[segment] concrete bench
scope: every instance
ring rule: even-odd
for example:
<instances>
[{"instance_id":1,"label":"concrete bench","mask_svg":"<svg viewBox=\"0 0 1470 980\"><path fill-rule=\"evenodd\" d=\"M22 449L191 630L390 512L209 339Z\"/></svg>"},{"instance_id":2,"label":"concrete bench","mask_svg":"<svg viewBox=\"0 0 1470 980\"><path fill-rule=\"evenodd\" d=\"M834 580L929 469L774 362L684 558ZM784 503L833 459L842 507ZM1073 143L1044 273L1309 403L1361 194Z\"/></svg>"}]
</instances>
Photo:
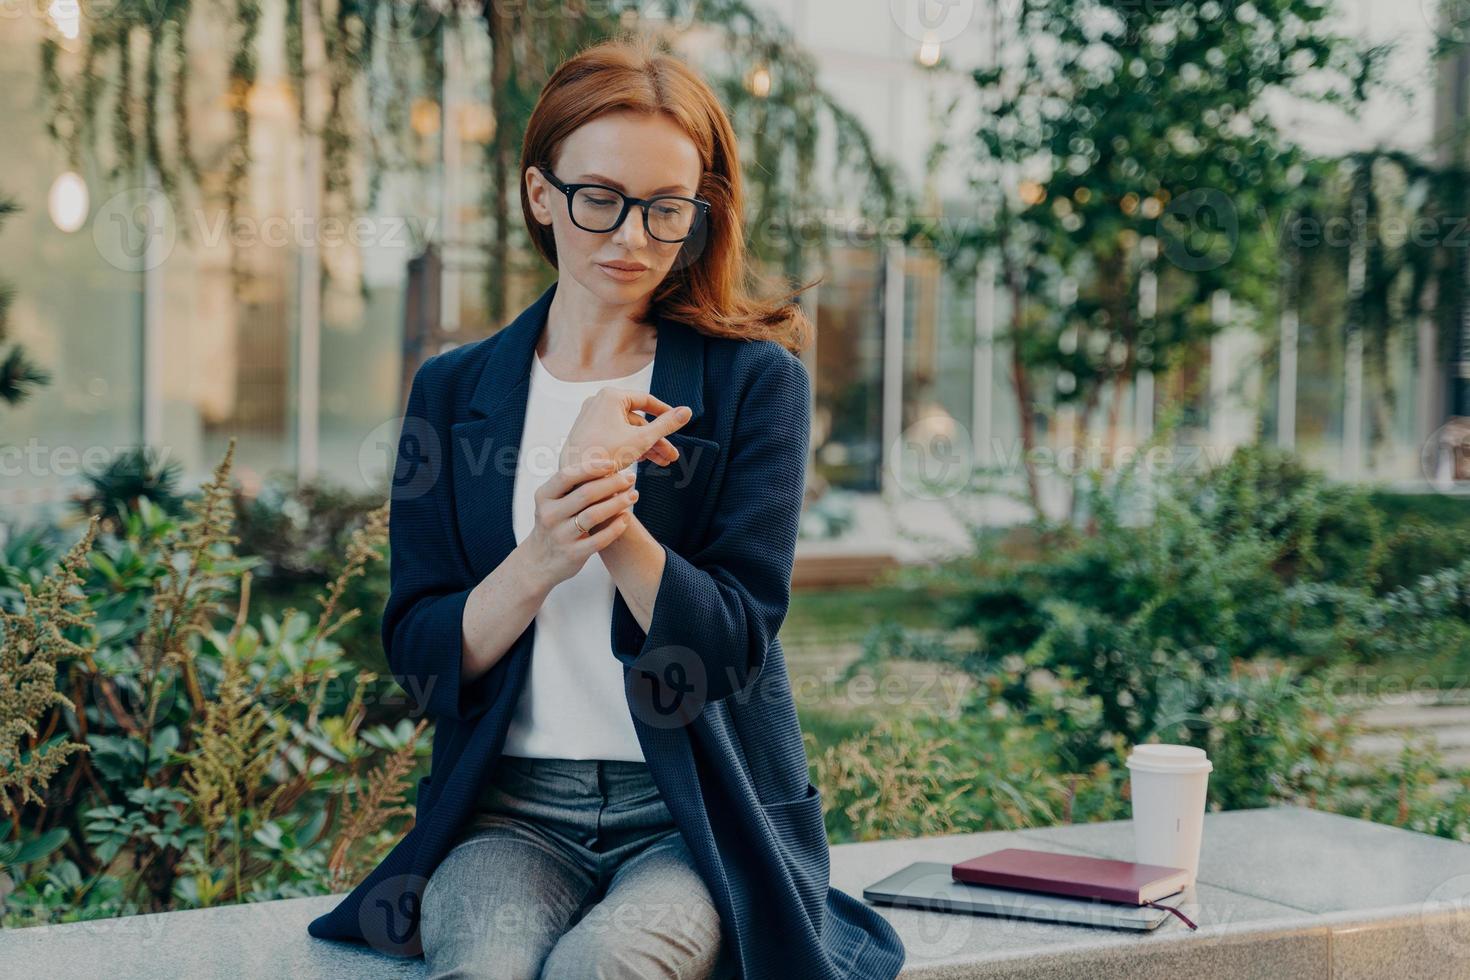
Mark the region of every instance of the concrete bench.
<instances>
[{"instance_id":1,"label":"concrete bench","mask_svg":"<svg viewBox=\"0 0 1470 980\"><path fill-rule=\"evenodd\" d=\"M1470 906L1470 845L1298 806L1209 813L1198 883L1180 908L1201 927L1194 932L1173 916L1147 933L960 914L882 908L903 938L909 954L902 977L941 980L965 978L1083 978L1093 980L1196 977L1261 978L1470 978L1470 935L1456 914ZM355 945L310 939L306 923L336 904L337 895L8 931L0 936L0 970L5 976L143 978L422 977L424 961L395 959ZM1129 860L1133 849L1130 823L1117 822L840 845L832 849L832 885L859 897L864 886L917 860L948 862L1013 845Z\"/></svg>"}]
</instances>

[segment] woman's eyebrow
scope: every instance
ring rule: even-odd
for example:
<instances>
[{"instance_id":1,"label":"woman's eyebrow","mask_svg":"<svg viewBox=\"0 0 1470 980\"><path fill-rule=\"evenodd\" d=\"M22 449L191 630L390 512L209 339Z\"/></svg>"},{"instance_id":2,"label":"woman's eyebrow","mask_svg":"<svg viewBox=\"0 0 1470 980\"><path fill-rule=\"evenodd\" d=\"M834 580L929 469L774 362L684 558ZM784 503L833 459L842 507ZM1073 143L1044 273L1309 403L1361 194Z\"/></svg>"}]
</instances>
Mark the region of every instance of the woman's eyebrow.
<instances>
[{"instance_id":1,"label":"woman's eyebrow","mask_svg":"<svg viewBox=\"0 0 1470 980\"><path fill-rule=\"evenodd\" d=\"M606 184L626 193L628 188L620 182L596 173L582 174L578 182L594 182ZM683 184L673 184L652 190L652 195L675 191L688 192Z\"/></svg>"}]
</instances>

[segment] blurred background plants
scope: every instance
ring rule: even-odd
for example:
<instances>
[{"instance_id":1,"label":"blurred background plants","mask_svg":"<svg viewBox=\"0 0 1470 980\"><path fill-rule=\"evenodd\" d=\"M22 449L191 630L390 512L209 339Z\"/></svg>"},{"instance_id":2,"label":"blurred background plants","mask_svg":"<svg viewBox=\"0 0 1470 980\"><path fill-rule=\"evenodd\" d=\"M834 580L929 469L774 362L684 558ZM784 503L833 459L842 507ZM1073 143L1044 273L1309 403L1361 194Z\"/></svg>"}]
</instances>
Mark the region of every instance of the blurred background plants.
<instances>
[{"instance_id":1,"label":"blurred background plants","mask_svg":"<svg viewBox=\"0 0 1470 980\"><path fill-rule=\"evenodd\" d=\"M312 894L342 889L366 872L402 834L413 810L405 795L425 752L424 727L390 707L396 724L368 724L369 707L383 700L378 674L346 657L341 638L369 606L353 605L348 597L383 560L388 509L382 504L341 527L346 543L338 560L312 556L329 574L310 610L293 606L269 613L252 608L253 572L263 561L236 551L236 490L230 485L233 442L212 478L173 515L144 495L128 496L111 531L95 511L80 539L57 561L58 532L31 530L8 537L0 579L0 720L0 882L4 925L22 925Z\"/></svg>"},{"instance_id":2,"label":"blurred background plants","mask_svg":"<svg viewBox=\"0 0 1470 980\"><path fill-rule=\"evenodd\" d=\"M1443 497L1405 498L1329 481L1285 451L1259 445L1242 447L1223 463L1169 471L1151 479L1134 464L1105 480L1094 471L1081 490L1089 527L1039 521L1006 529L972 527L973 553L900 570L890 587L905 590L923 625L886 621L870 627L841 679L937 670L968 679L969 694L941 713L896 708L860 721L814 705L802 715L834 733L813 764L828 803L829 829L837 840L982 830L1128 816L1126 752L1139 741L1180 742L1206 748L1214 762L1209 804L1217 810L1290 803L1345 812L1470 841L1470 769L1446 763L1430 739L1409 738L1395 758L1361 752L1362 715L1383 691L1403 691L1412 677L1453 690L1470 677L1470 557L1447 542L1463 541L1470 518L1464 506L1442 512Z\"/></svg>"},{"instance_id":3,"label":"blurred background plants","mask_svg":"<svg viewBox=\"0 0 1470 980\"><path fill-rule=\"evenodd\" d=\"M1447 684L1470 675L1470 568L1460 548L1470 517L1435 497L1410 498L1331 482L1281 450L1246 446L1221 463L1152 475L1135 468L1082 481L1084 521L971 528L972 553L903 569L890 582L849 595L796 593L785 627L793 678L852 630L866 630L840 680L923 674L962 680L951 703L932 711L918 699L865 710L797 692L805 736L833 842L1127 818L1127 751L1140 740L1183 741L1206 748L1214 762L1209 804L1217 809L1295 803L1470 840L1470 773L1447 762L1429 739L1409 737L1395 755L1362 753L1363 717L1383 681L1428 674ZM414 781L424 767L426 721L406 718L407 700L385 677L376 630L386 591L386 505L339 489L275 479L250 496L230 481L233 445L211 480L169 513L148 494L119 496L111 523L91 509L85 527L11 529L0 555L0 889L6 926L343 891L362 877L411 824Z\"/></svg>"}]
</instances>

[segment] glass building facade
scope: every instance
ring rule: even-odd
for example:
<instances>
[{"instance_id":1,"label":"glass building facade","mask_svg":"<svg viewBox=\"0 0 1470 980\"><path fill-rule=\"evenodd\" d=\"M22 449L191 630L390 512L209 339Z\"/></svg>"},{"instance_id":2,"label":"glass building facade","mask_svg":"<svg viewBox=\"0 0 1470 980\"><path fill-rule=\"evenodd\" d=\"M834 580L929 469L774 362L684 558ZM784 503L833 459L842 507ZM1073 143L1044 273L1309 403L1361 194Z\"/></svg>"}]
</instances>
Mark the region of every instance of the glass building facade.
<instances>
[{"instance_id":1,"label":"glass building facade","mask_svg":"<svg viewBox=\"0 0 1470 980\"><path fill-rule=\"evenodd\" d=\"M244 102L254 121L247 234L221 235L212 210L173 208L149 182L119 190L94 163L76 176L46 129L45 99L36 67L45 18L11 18L0 27L0 109L9 149L0 187L25 209L0 228L0 276L16 285L10 331L53 380L0 419L0 512L14 518L62 507L84 467L140 443L183 464L185 487L202 480L237 438L236 473L248 486L278 469L367 489L379 486L413 367L426 355L494 329L484 308L484 148L492 132L485 32L474 22L446 43L442 86L424 91L413 116L427 164L386 175L357 233L335 226L311 176L315 150L303 142L284 68L264 63ZM1020 426L1005 344L997 341L1007 311L986 269L949 270L931 250L852 239L832 245L815 269L823 281L803 298L817 323L816 342L804 355L815 383L812 473L827 486L902 501L890 465L905 432L923 422L970 440L978 463L1013 457ZM1339 320L1302 311L1288 362L1266 330L1227 330L1189 367L1206 381L1197 420L1203 437L1223 447L1249 439L1256 429L1299 448L1313 464L1340 475L1409 483L1418 478L1420 443L1445 418L1443 395L1425 394L1427 342L1421 335L1393 349L1387 379L1357 383ZM825 81L869 127L880 151L961 214L967 197L962 173L923 174L923 151L935 136L923 107L972 85L964 71L934 72L915 63L912 40L888 23L843 17L834 0L779 8L821 63ZM1122 393L1120 441L1137 444L1149 436L1157 403L1172 393L1147 373ZM520 310L546 281L532 257L518 256L507 309ZM70 232L55 211L78 206L75 177L86 187L85 222ZM133 250L129 237L139 222L166 222L173 230ZM1055 450L1071 443L1064 412L1037 432ZM196 108L198 130L223 127L227 104ZM952 45L955 64L966 64L984 39L965 36ZM1355 406L1371 423L1343 424Z\"/></svg>"}]
</instances>

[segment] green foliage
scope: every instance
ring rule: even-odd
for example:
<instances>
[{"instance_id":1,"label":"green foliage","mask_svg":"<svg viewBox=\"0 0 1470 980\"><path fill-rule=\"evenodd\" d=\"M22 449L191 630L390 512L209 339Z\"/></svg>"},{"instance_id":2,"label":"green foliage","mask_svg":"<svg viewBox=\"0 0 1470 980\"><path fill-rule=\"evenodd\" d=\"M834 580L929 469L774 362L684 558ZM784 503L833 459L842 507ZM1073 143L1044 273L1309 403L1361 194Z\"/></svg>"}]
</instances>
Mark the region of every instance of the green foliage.
<instances>
[{"instance_id":1,"label":"green foliage","mask_svg":"<svg viewBox=\"0 0 1470 980\"><path fill-rule=\"evenodd\" d=\"M1404 585L1386 584L1388 556L1412 551L1408 541L1362 489L1334 484L1279 450L1255 445L1204 471L1167 473L1148 486L1128 467L1110 485L1094 479L1086 496L1094 534L1038 523L1001 548L987 543L966 559L907 573L908 585L944 594L942 634L891 624L872 633L854 672L894 659L935 663L969 674L980 693L958 718L926 718L884 727L882 739L845 738L824 757L824 788L840 813L833 831L859 837L999 828L1080 818L1059 805L1058 778L1069 777L1097 815L1109 813L1127 775L1117 771L1130 746L1147 740L1194 744L1211 755L1210 806L1223 809L1289 802L1347 812L1470 840L1470 774L1458 774L1465 787L1443 798L1433 787L1448 774L1433 753L1421 747L1391 765L1363 757L1353 749L1361 706L1341 696L1362 682L1361 666L1406 665L1436 658L1470 666L1470 558L1431 548L1413 559L1426 573Z\"/></svg>"},{"instance_id":2,"label":"green foliage","mask_svg":"<svg viewBox=\"0 0 1470 980\"><path fill-rule=\"evenodd\" d=\"M425 720L365 728L368 702L378 700L377 676L351 662L339 639L361 610L343 608L351 584L381 559L386 540L386 504L367 512L351 532L315 615L290 607L278 615L251 614L252 557L236 554L230 470L233 444L212 480L171 515L141 496L122 514L115 533L97 534L97 519L56 571L51 536L32 533L13 540L5 558L41 561L37 567L0 569L0 583L13 583L15 612L5 611L0 717L20 720L0 731L0 802L11 816L0 828L0 919L7 927L339 891L378 860L413 814L403 797L422 752Z\"/></svg>"},{"instance_id":3,"label":"green foliage","mask_svg":"<svg viewBox=\"0 0 1470 980\"><path fill-rule=\"evenodd\" d=\"M359 493L321 480L302 484L291 475L273 474L253 496L236 493L236 526L240 551L260 560L253 569L255 604L260 610L278 613L311 602L318 583L332 577L356 529L381 502L383 494ZM371 612L344 625L337 638L356 664L381 672L387 669L382 657L377 614L384 606L390 587L385 563L372 562L348 582L341 601L346 608Z\"/></svg>"},{"instance_id":4,"label":"green foliage","mask_svg":"<svg viewBox=\"0 0 1470 980\"><path fill-rule=\"evenodd\" d=\"M82 516L99 516L108 528L117 528L126 520L127 513L138 510L139 499L146 499L153 505L170 514L183 513L183 498L177 490L183 466L176 460L168 460L140 445L118 454L100 469L86 473L87 490L73 496L73 506Z\"/></svg>"},{"instance_id":5,"label":"green foliage","mask_svg":"<svg viewBox=\"0 0 1470 980\"><path fill-rule=\"evenodd\" d=\"M980 254L993 258L1010 317L1000 338L1007 342L1024 450L1035 448L1032 417L1067 404L1075 408L1079 450L1091 430L1091 415L1107 404L1107 452L1115 450L1123 390L1143 370L1161 373L1185 360L1228 322L1215 311L1216 293L1228 291L1237 321L1261 323L1277 304L1280 256L1271 219L1296 195L1308 156L1276 121L1275 100L1283 95L1355 109L1378 84L1384 51L1363 46L1339 30L1329 2L1298 0L1236 8L1216 3L1120 4L1106 0L1022 0L995 23L994 58L972 73L979 99L970 176L980 207L958 235L938 215L917 224L913 236L934 240L956 271L971 270ZM1032 507L1041 513L1040 476L1026 458L1027 491Z\"/></svg>"},{"instance_id":6,"label":"green foliage","mask_svg":"<svg viewBox=\"0 0 1470 980\"><path fill-rule=\"evenodd\" d=\"M1099 701L1072 678L1028 686L1017 662L990 673L979 690L962 699L955 714L906 714L881 719L868 732L837 742L814 756L814 770L826 804L829 835L834 842L1019 828L1126 816L1126 803L1121 790L1128 772L1110 757L1083 768L1075 768L1063 752L1076 733L1097 728Z\"/></svg>"}]
</instances>

